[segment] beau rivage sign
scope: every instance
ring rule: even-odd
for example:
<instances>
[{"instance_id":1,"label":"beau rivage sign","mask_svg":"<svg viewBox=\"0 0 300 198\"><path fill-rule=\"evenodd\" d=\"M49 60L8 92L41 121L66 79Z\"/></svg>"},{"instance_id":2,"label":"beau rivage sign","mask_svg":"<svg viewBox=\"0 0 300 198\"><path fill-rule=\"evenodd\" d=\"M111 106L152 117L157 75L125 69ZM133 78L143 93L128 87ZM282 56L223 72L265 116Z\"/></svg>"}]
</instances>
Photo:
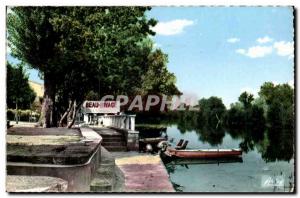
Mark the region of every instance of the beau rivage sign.
<instances>
[{"instance_id":1,"label":"beau rivage sign","mask_svg":"<svg viewBox=\"0 0 300 198\"><path fill-rule=\"evenodd\" d=\"M100 113L107 114L112 113L110 114L115 114L119 112L120 112L120 105L119 101L85 101L82 106L82 109L83 113Z\"/></svg>"}]
</instances>

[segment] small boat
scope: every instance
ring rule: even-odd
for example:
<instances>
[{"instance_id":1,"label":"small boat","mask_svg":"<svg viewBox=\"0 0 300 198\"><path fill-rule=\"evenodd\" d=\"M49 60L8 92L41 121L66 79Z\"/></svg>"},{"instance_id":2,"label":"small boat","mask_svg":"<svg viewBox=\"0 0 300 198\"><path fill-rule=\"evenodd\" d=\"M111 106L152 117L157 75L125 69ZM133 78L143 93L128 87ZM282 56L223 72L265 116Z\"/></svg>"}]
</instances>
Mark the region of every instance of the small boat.
<instances>
[{"instance_id":1,"label":"small boat","mask_svg":"<svg viewBox=\"0 0 300 198\"><path fill-rule=\"evenodd\" d=\"M238 157L234 158L224 158L206 159L207 158L195 159L179 158L163 161L166 163L164 164L173 165L184 165L201 164L214 164L231 163L242 163L243 161L243 159Z\"/></svg>"},{"instance_id":2,"label":"small boat","mask_svg":"<svg viewBox=\"0 0 300 198\"><path fill-rule=\"evenodd\" d=\"M162 137L157 137L153 138L145 138L138 140L143 143L148 144L158 143L162 141L166 141L166 138Z\"/></svg>"},{"instance_id":3,"label":"small boat","mask_svg":"<svg viewBox=\"0 0 300 198\"><path fill-rule=\"evenodd\" d=\"M236 158L241 157L242 153L242 150L240 149L206 149L188 150L189 149L182 150L178 150L173 148L169 148L169 147L165 150L164 154L169 157L174 158L178 158L197 159L208 159L227 158Z\"/></svg>"},{"instance_id":4,"label":"small boat","mask_svg":"<svg viewBox=\"0 0 300 198\"><path fill-rule=\"evenodd\" d=\"M148 151L158 152L157 144L160 142L165 142L167 139L163 137L155 137L153 138L144 138L139 140L139 151L143 151L150 152Z\"/></svg>"},{"instance_id":5,"label":"small boat","mask_svg":"<svg viewBox=\"0 0 300 198\"><path fill-rule=\"evenodd\" d=\"M177 150L181 150L186 148L189 141L185 141L182 139L180 139L180 140L176 146L175 149Z\"/></svg>"}]
</instances>

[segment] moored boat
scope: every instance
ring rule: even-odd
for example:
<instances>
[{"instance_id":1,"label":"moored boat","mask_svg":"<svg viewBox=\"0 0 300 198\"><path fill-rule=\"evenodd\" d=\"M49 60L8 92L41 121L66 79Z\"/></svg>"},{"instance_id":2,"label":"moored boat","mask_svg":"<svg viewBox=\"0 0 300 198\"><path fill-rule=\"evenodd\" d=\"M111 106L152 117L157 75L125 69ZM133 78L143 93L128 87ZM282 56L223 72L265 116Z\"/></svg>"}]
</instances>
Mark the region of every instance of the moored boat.
<instances>
[{"instance_id":1,"label":"moored boat","mask_svg":"<svg viewBox=\"0 0 300 198\"><path fill-rule=\"evenodd\" d=\"M178 150L171 148L167 148L164 153L166 155L169 157L176 158L198 159L207 159L226 158L234 158L241 157L242 153L242 150L240 149L204 149L190 150L192 149L186 150Z\"/></svg>"},{"instance_id":2,"label":"moored boat","mask_svg":"<svg viewBox=\"0 0 300 198\"><path fill-rule=\"evenodd\" d=\"M156 144L162 141L166 141L167 139L163 137L157 137L153 138L145 138L138 140L143 143L148 144L156 143Z\"/></svg>"},{"instance_id":3,"label":"moored boat","mask_svg":"<svg viewBox=\"0 0 300 198\"><path fill-rule=\"evenodd\" d=\"M232 158L213 158L209 159L203 158L192 159L182 158L167 158L170 160L164 159L162 157L162 159L165 164L174 165L185 165L202 164L214 164L231 163L243 163L243 159L239 157L233 157L235 158L230 157Z\"/></svg>"}]
</instances>

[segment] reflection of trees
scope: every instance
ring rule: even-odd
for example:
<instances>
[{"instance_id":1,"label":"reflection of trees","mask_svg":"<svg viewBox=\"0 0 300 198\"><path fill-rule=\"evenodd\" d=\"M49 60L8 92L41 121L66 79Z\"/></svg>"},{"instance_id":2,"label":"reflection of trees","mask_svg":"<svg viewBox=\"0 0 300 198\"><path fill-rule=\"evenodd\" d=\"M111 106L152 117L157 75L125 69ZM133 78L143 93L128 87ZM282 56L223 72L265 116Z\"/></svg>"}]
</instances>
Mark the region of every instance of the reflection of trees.
<instances>
[{"instance_id":1,"label":"reflection of trees","mask_svg":"<svg viewBox=\"0 0 300 198\"><path fill-rule=\"evenodd\" d=\"M163 133L166 133L167 127L159 126L155 126L155 125L151 127L146 125L147 126L142 126L136 127L139 132L140 139L141 138L145 138L158 137L162 136Z\"/></svg>"},{"instance_id":2,"label":"reflection of trees","mask_svg":"<svg viewBox=\"0 0 300 198\"><path fill-rule=\"evenodd\" d=\"M207 123L200 122L200 117L201 119L202 114L198 114L197 112L191 112L185 111L187 112L182 112L178 120L177 121L177 127L179 131L183 134L189 131L194 131L196 132L198 136L200 141L207 142L212 145L216 145L221 144L223 139L225 135L225 130L220 126L218 126L218 121L219 120L215 119L216 120L210 119L210 122L205 122Z\"/></svg>"},{"instance_id":3,"label":"reflection of trees","mask_svg":"<svg viewBox=\"0 0 300 198\"><path fill-rule=\"evenodd\" d=\"M180 112L179 114L179 118L177 120L177 127L180 132L180 133L184 134L185 132L194 130L196 129L198 124L197 119L197 113L195 112L190 111L186 111L184 112Z\"/></svg>"},{"instance_id":4,"label":"reflection of trees","mask_svg":"<svg viewBox=\"0 0 300 198\"><path fill-rule=\"evenodd\" d=\"M257 118L261 117L262 112L253 108L247 122L239 125L227 126L226 130L233 139L241 139L240 148L246 153L255 149L255 147L265 161L285 160L289 161L293 158L294 148L294 133L293 116L285 113L286 117L281 115L283 111L286 111L286 108L283 108L278 104L268 110L268 123L264 124L265 120L258 120ZM209 143L209 144L214 146L222 144L223 139L225 136L225 130L220 126L216 128L217 123L210 122L212 123L212 125L206 124L199 124L198 120L199 118L196 112L182 112L176 121L178 129L183 133L191 131L195 131L198 135L200 141ZM141 134L161 134L165 132L167 128L153 129L146 129L140 130Z\"/></svg>"},{"instance_id":5,"label":"reflection of trees","mask_svg":"<svg viewBox=\"0 0 300 198\"><path fill-rule=\"evenodd\" d=\"M294 148L294 130L292 129L284 128L276 126L272 126L268 128L267 132L267 136L269 143L267 147L263 150L262 157L267 161L271 161L282 160L289 161L293 158Z\"/></svg>"},{"instance_id":6,"label":"reflection of trees","mask_svg":"<svg viewBox=\"0 0 300 198\"><path fill-rule=\"evenodd\" d=\"M286 160L293 159L294 147L294 94L293 89L286 84L276 86L271 83L265 83L261 88L258 99L254 99L252 95L247 93L242 93L237 103L231 105L231 107L227 112L220 98L213 97L199 100L200 111L181 111L169 113L169 117L168 122L176 123L179 131L183 134L190 131L195 131L198 135L200 141L208 143L215 146L221 144L225 135L225 130L221 127L226 125L226 130L233 139L242 139L240 146L245 153L256 149L260 153L265 161ZM164 123L164 119L160 119L160 123Z\"/></svg>"},{"instance_id":7,"label":"reflection of trees","mask_svg":"<svg viewBox=\"0 0 300 198\"><path fill-rule=\"evenodd\" d=\"M214 128L211 126L205 126L201 129L197 129L195 130L196 132L199 136L199 140L203 142L206 142L213 146L215 146L221 144L222 144L223 139L225 135L225 131L222 127Z\"/></svg>"},{"instance_id":8,"label":"reflection of trees","mask_svg":"<svg viewBox=\"0 0 300 198\"><path fill-rule=\"evenodd\" d=\"M276 86L271 83L266 83L261 87L260 96L264 98L268 106L267 115L268 124L269 126L267 132L268 143L264 150L262 154L263 158L267 161L284 160L288 161L293 158L294 148L294 90L288 84L276 85Z\"/></svg>"},{"instance_id":9,"label":"reflection of trees","mask_svg":"<svg viewBox=\"0 0 300 198\"><path fill-rule=\"evenodd\" d=\"M247 128L246 129L242 131L243 136L243 140L240 144L241 149L245 152L248 152L254 149L255 146L261 142L264 138L264 128L259 129L255 128L250 128L252 129Z\"/></svg>"},{"instance_id":10,"label":"reflection of trees","mask_svg":"<svg viewBox=\"0 0 300 198\"><path fill-rule=\"evenodd\" d=\"M243 92L239 98L240 103L233 104L227 113L226 122L230 135L234 138L240 137L244 140L240 143L240 147L246 152L253 150L256 146L258 152L262 154L262 158L266 161L287 160L289 161L293 156L294 150L294 96L293 90L288 84L276 85L272 83L268 82L262 85L259 94L260 95L259 100L253 101L253 96Z\"/></svg>"},{"instance_id":11,"label":"reflection of trees","mask_svg":"<svg viewBox=\"0 0 300 198\"><path fill-rule=\"evenodd\" d=\"M228 133L234 138L238 137L243 139L240 144L240 148L245 152L253 151L256 146L259 153L261 153L262 157L265 161L269 161L284 160L288 161L293 158L294 148L294 135L293 131L294 131L292 126L275 125L275 122L273 126L272 123L270 126L266 127L249 126L245 128L236 129L228 129Z\"/></svg>"}]
</instances>

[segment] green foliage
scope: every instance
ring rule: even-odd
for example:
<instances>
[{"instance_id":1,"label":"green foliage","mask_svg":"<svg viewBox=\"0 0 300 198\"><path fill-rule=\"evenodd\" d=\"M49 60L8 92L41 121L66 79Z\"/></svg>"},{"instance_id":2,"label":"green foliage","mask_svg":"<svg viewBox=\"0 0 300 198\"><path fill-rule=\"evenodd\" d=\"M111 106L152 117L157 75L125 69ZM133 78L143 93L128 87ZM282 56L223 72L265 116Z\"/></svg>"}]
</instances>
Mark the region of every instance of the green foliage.
<instances>
[{"instance_id":1,"label":"green foliage","mask_svg":"<svg viewBox=\"0 0 300 198\"><path fill-rule=\"evenodd\" d=\"M177 125L178 130L183 134L193 132L197 134L200 141L209 143L212 146L221 145L226 131L234 139L241 141L239 146L246 153L256 149L261 154L263 159L268 162L270 161L283 160L288 161L294 158L295 148L294 142L295 138L294 123L294 91L289 85L285 84L275 86L271 83L265 83L260 90L260 97L254 99L252 95L247 93L242 93L238 102L231 104L230 108L226 111L221 99L216 97L206 98L199 100L200 111L183 111L169 112L163 116L158 117L154 115L151 119L152 123L160 124L163 123L167 126L172 126ZM145 122L149 117L145 115L144 119L140 119L141 115L137 115L137 123ZM214 114L220 115L221 123L216 125L217 120Z\"/></svg>"},{"instance_id":2,"label":"green foliage","mask_svg":"<svg viewBox=\"0 0 300 198\"><path fill-rule=\"evenodd\" d=\"M231 127L237 127L241 126L245 123L245 119L243 106L239 103L235 103L237 104L231 105L231 108L227 111L226 120L227 125L229 125Z\"/></svg>"},{"instance_id":3,"label":"green foliage","mask_svg":"<svg viewBox=\"0 0 300 198\"><path fill-rule=\"evenodd\" d=\"M94 92L95 91L91 91L89 92L88 92L85 98L87 100L95 100L93 101L100 100L101 99L98 93Z\"/></svg>"},{"instance_id":4,"label":"green foliage","mask_svg":"<svg viewBox=\"0 0 300 198\"><path fill-rule=\"evenodd\" d=\"M7 115L6 113L7 117L7 120L14 120L15 116L15 110L9 109L7 109Z\"/></svg>"},{"instance_id":5,"label":"green foliage","mask_svg":"<svg viewBox=\"0 0 300 198\"><path fill-rule=\"evenodd\" d=\"M287 84L282 84L276 85L276 86L269 82L261 86L261 91L260 89L259 95L263 98L264 98L268 106L267 114L267 118L268 122L272 125L276 125L293 128L294 120L294 90Z\"/></svg>"},{"instance_id":6,"label":"green foliage","mask_svg":"<svg viewBox=\"0 0 300 198\"><path fill-rule=\"evenodd\" d=\"M12 55L20 60L25 62L33 68L38 69L44 78L45 94L44 102L45 106L43 115L48 118L45 125L50 125L49 116L61 115L67 110L70 101L75 101L78 106L86 97L90 91L96 92L101 96L109 94L113 95L122 94L132 95L142 92L153 91L170 95L180 93L175 85L175 76L167 71L166 64L166 56L160 51L153 51L153 45L148 36L155 34L151 29L157 22L153 19L147 19L145 12L151 9L148 7L13 7L7 22L9 44L12 50ZM162 71L159 76L159 82L154 82L153 74L158 71ZM146 86L142 81L147 80Z\"/></svg>"},{"instance_id":7,"label":"green foliage","mask_svg":"<svg viewBox=\"0 0 300 198\"><path fill-rule=\"evenodd\" d=\"M7 62L7 107L10 108L14 108L19 107L17 108L23 109L30 108L30 106L33 102L36 96L35 92L30 88L28 81L28 77L25 73L25 70L23 65L21 64L14 66Z\"/></svg>"},{"instance_id":8,"label":"green foliage","mask_svg":"<svg viewBox=\"0 0 300 198\"><path fill-rule=\"evenodd\" d=\"M240 103L232 105L227 114L226 122L230 132L233 137L239 137L243 138L243 142L241 142L240 147L246 152L254 149L254 145L261 145L260 150L262 156L266 161L289 160L293 157L294 150L294 90L287 84L280 84L275 86L272 82L266 82L261 87L259 94L260 97L254 100L248 95L250 94L243 93L239 98Z\"/></svg>"},{"instance_id":9,"label":"green foliage","mask_svg":"<svg viewBox=\"0 0 300 198\"><path fill-rule=\"evenodd\" d=\"M246 109L252 106L251 105L251 104L254 99L253 95L246 92L243 92L239 97L239 101L244 105L244 109L245 107Z\"/></svg>"},{"instance_id":10,"label":"green foliage","mask_svg":"<svg viewBox=\"0 0 300 198\"><path fill-rule=\"evenodd\" d=\"M18 110L18 114L20 122L21 121L27 121L27 122L31 119L29 118L33 119L38 120L38 119L40 115L40 114L37 113L32 111L33 110L26 109L28 110ZM7 109L7 120L15 120L16 110L14 109Z\"/></svg>"},{"instance_id":11,"label":"green foliage","mask_svg":"<svg viewBox=\"0 0 300 198\"><path fill-rule=\"evenodd\" d=\"M60 8L40 7L12 7L12 13L9 13L7 19L7 26L9 46L11 47L12 55L22 61L30 65L31 67L43 72L54 72L56 68L56 64L49 64L56 56L57 48L56 46L59 39L59 35L53 30L53 27L49 20L53 15L54 11Z\"/></svg>"},{"instance_id":12,"label":"green foliage","mask_svg":"<svg viewBox=\"0 0 300 198\"><path fill-rule=\"evenodd\" d=\"M152 51L148 57L147 66L148 64L148 69L146 73L142 75L142 85L141 89L142 94L147 94L151 93L160 94L164 94L169 96L176 95L181 95L181 93L177 88L175 85L176 81L176 78L174 74L169 72L167 68L167 64L168 60L167 55L163 53L160 49L158 49L153 52Z\"/></svg>"},{"instance_id":13,"label":"green foliage","mask_svg":"<svg viewBox=\"0 0 300 198\"><path fill-rule=\"evenodd\" d=\"M207 99L204 98L199 101L200 111L199 115L200 119L197 120L202 121L202 124L207 125L213 126L214 125L216 126L218 123L222 121L226 112L226 108L222 101L222 99L217 97L211 96L213 97L211 97Z\"/></svg>"},{"instance_id":14,"label":"green foliage","mask_svg":"<svg viewBox=\"0 0 300 198\"><path fill-rule=\"evenodd\" d=\"M264 109L263 105L264 105L263 101L256 100L256 104L254 101L255 101L253 95L246 92L243 92L239 97L239 102L232 104L230 108L227 112L226 118L226 122L229 127L242 128L248 127L252 128L257 127L263 128L265 124Z\"/></svg>"}]
</instances>

